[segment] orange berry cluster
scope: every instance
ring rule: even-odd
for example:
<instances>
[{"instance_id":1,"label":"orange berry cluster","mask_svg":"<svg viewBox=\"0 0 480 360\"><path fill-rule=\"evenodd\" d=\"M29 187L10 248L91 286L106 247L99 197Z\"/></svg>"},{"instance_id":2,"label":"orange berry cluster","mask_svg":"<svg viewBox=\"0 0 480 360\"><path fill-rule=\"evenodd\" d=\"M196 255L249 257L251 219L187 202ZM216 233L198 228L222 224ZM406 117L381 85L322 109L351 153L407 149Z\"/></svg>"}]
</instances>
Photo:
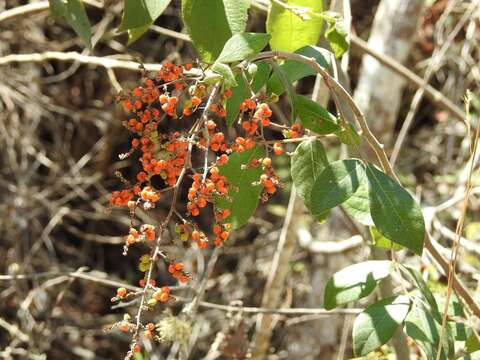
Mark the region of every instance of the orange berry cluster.
<instances>
[{"instance_id":1,"label":"orange berry cluster","mask_svg":"<svg viewBox=\"0 0 480 360\"><path fill-rule=\"evenodd\" d=\"M131 145L127 153L121 155L121 159L131 156L138 156L138 170L131 176L134 180L130 182L119 175L125 186L123 190L113 192L110 199L110 206L128 207L131 215L131 225L125 239L125 254L129 246L140 243L150 248L150 253L141 256L139 269L145 275L139 282L143 290L142 296L148 296L146 306L151 309L159 302L164 303L172 299L171 290L168 286L157 287L152 275L153 264L161 257L169 263L168 272L181 283L187 283L189 276L181 262L177 262L159 250L157 240L163 239L162 232L168 231L171 218L177 216L181 222L175 229L180 240L185 242L191 239L200 249L206 249L210 243L221 247L230 237L231 225L228 221L232 210L217 206L217 199L231 200L231 191L238 191L222 172L222 167L232 161L230 156L261 146L269 153L280 155L284 153L281 140L271 145L271 141L266 141L265 136L283 129L284 138L298 138L303 132L297 123L290 128L273 123L271 107L262 96L245 99L239 106L238 136L231 137L231 131L226 131L225 117L233 91L206 82L203 73L192 71L192 65L165 64L154 78L144 77L142 84L119 96L129 116L123 124L132 136ZM252 159L246 166L262 167L262 176L251 184L263 186L262 200L266 200L274 194L281 185L272 167L272 161L266 154L264 158ZM161 199L172 199L169 214L155 226L150 224L135 224L135 214L140 204L146 210L156 208ZM193 220L206 211L213 211L214 219L208 232ZM138 333L137 325L125 320L118 325L121 331ZM141 328L146 339L154 338L155 324L149 323ZM126 288L118 288L115 300L124 300L128 297ZM132 351L140 351L137 337L132 344ZM186 194L184 184L191 179L191 183ZM186 211L179 210L186 202Z\"/></svg>"},{"instance_id":2,"label":"orange berry cluster","mask_svg":"<svg viewBox=\"0 0 480 360\"><path fill-rule=\"evenodd\" d=\"M183 263L174 263L169 265L168 270L170 274L172 274L173 277L177 279L182 283L186 283L188 280L188 275L183 271L184 267Z\"/></svg>"}]
</instances>

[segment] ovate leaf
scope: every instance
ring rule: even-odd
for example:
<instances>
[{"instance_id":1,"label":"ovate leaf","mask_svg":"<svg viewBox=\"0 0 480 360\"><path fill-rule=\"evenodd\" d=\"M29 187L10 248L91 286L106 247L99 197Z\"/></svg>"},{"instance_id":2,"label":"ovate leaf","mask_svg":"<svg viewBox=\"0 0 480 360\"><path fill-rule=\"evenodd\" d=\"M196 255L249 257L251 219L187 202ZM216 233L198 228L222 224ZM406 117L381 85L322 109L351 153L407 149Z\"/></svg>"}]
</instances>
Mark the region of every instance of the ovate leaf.
<instances>
[{"instance_id":1,"label":"ovate leaf","mask_svg":"<svg viewBox=\"0 0 480 360\"><path fill-rule=\"evenodd\" d=\"M128 38L127 45L130 45L140 38L145 32L147 32L150 26L150 24L149 24L136 28L129 29L127 30Z\"/></svg>"},{"instance_id":2,"label":"ovate leaf","mask_svg":"<svg viewBox=\"0 0 480 360\"><path fill-rule=\"evenodd\" d=\"M319 104L302 95L295 95L293 101L293 105L300 121L304 127L320 135L332 133L340 129L335 116L330 113Z\"/></svg>"},{"instance_id":3,"label":"ovate leaf","mask_svg":"<svg viewBox=\"0 0 480 360\"><path fill-rule=\"evenodd\" d=\"M369 164L366 169L369 186L370 209L373 222L380 233L390 240L394 242L410 249L418 255L422 254L425 231L424 221L421 209L410 194L394 180L371 164Z\"/></svg>"},{"instance_id":4,"label":"ovate leaf","mask_svg":"<svg viewBox=\"0 0 480 360\"><path fill-rule=\"evenodd\" d=\"M310 199L307 203L309 208L313 214L319 214L328 210L342 203L354 194L357 190L365 177L365 166L360 160L354 159L347 159L333 162L321 172L315 181L311 190Z\"/></svg>"},{"instance_id":5,"label":"ovate leaf","mask_svg":"<svg viewBox=\"0 0 480 360\"><path fill-rule=\"evenodd\" d=\"M137 34L139 33L139 29L137 29L152 25L158 17L162 14L169 4L171 0L124 0L124 6L122 18L119 28L120 31L124 31L130 29L134 29Z\"/></svg>"},{"instance_id":6,"label":"ovate leaf","mask_svg":"<svg viewBox=\"0 0 480 360\"><path fill-rule=\"evenodd\" d=\"M239 34L235 34L227 41L220 54L217 61L224 63L227 63L240 61L259 52L267 45L270 38L270 35L262 33L241 33Z\"/></svg>"},{"instance_id":7,"label":"ovate leaf","mask_svg":"<svg viewBox=\"0 0 480 360\"><path fill-rule=\"evenodd\" d=\"M291 174L293 182L297 190L299 196L306 204L309 199L315 181L321 173L329 164L324 147L320 141L312 139L302 142L296 149L291 159Z\"/></svg>"},{"instance_id":8,"label":"ovate leaf","mask_svg":"<svg viewBox=\"0 0 480 360\"><path fill-rule=\"evenodd\" d=\"M233 229L239 228L246 223L255 211L259 201L262 189L261 185L253 185L254 182L258 182L262 172L262 166L253 167L249 165L252 160L261 158L265 156L265 151L263 147L257 147L240 153L233 153L226 164L219 167L221 175L226 176L230 190L228 194L229 199L219 198L216 201L217 208L230 209L231 215L223 221L226 223L231 223Z\"/></svg>"},{"instance_id":9,"label":"ovate leaf","mask_svg":"<svg viewBox=\"0 0 480 360\"><path fill-rule=\"evenodd\" d=\"M304 19L302 19L291 11L280 5L275 2L272 2L267 21L267 32L273 36L270 42L272 50L280 50L292 52L306 45L316 45L321 33L323 21L321 18L309 16L305 14ZM311 12L321 12L323 8L323 2L318 0L283 0L289 6L296 6L308 8Z\"/></svg>"},{"instance_id":10,"label":"ovate leaf","mask_svg":"<svg viewBox=\"0 0 480 360\"><path fill-rule=\"evenodd\" d=\"M327 310L332 309L340 305L368 296L376 287L380 280L388 276L392 270L393 266L391 261L385 260L373 260L359 263L346 267L333 275L326 284L324 298L324 305Z\"/></svg>"},{"instance_id":11,"label":"ovate leaf","mask_svg":"<svg viewBox=\"0 0 480 360\"><path fill-rule=\"evenodd\" d=\"M196 49L204 61L211 63L218 57L228 39L234 34L240 33L244 32L247 20L247 11L250 5L250 0L182 0L182 15L185 26Z\"/></svg>"},{"instance_id":12,"label":"ovate leaf","mask_svg":"<svg viewBox=\"0 0 480 360\"><path fill-rule=\"evenodd\" d=\"M316 73L312 67L304 63L293 60L287 60L279 66L284 73L289 82L289 84L308 76L315 75ZM328 68L330 63L330 53L328 50L315 46L305 46L294 52L296 53L314 59L322 68ZM273 73L267 85L267 92L281 95L285 90L282 81L277 73Z\"/></svg>"},{"instance_id":13,"label":"ovate leaf","mask_svg":"<svg viewBox=\"0 0 480 360\"><path fill-rule=\"evenodd\" d=\"M441 318L434 317L425 307L422 303L417 303L406 318L405 325L405 333L412 338L425 353L428 359L436 359L438 346L440 340L441 326ZM442 353L440 359L445 360L452 359L454 351L453 339L449 328L447 325L442 344Z\"/></svg>"},{"instance_id":14,"label":"ovate leaf","mask_svg":"<svg viewBox=\"0 0 480 360\"><path fill-rule=\"evenodd\" d=\"M383 345L392 337L399 326L404 320L409 311L410 305L410 299L406 296L398 296L383 299L365 309L363 312L358 315L354 322L352 335L354 352L355 356L364 356Z\"/></svg>"}]
</instances>

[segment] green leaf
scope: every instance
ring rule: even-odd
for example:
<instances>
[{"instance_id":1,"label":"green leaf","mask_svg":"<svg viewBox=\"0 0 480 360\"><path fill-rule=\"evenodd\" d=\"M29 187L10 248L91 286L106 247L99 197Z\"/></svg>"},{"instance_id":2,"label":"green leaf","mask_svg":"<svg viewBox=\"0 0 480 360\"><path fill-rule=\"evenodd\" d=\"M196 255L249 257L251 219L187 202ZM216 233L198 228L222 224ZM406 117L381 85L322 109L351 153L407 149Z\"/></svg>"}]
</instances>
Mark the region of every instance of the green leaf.
<instances>
[{"instance_id":1,"label":"green leaf","mask_svg":"<svg viewBox=\"0 0 480 360\"><path fill-rule=\"evenodd\" d=\"M470 330L469 333L470 333L466 340L465 344L465 348L466 352L471 353L472 357L476 351L479 360L480 358L480 340L474 331Z\"/></svg>"},{"instance_id":2,"label":"green leaf","mask_svg":"<svg viewBox=\"0 0 480 360\"><path fill-rule=\"evenodd\" d=\"M418 255L422 254L425 231L424 221L421 209L409 193L394 180L378 169L370 163L366 168L367 177L369 185L369 194L371 214L374 223L380 233L392 241L410 249Z\"/></svg>"},{"instance_id":3,"label":"green leaf","mask_svg":"<svg viewBox=\"0 0 480 360\"><path fill-rule=\"evenodd\" d=\"M243 75L240 73L235 78L237 85L231 89L232 91L232 96L226 101L226 122L229 127L233 125L240 111L240 104L246 99L251 97L251 94L245 79ZM270 71L270 66L265 62L259 62L256 73L253 75L253 79L251 84L251 88L254 93L260 90L263 86L268 78Z\"/></svg>"},{"instance_id":4,"label":"green leaf","mask_svg":"<svg viewBox=\"0 0 480 360\"><path fill-rule=\"evenodd\" d=\"M86 46L90 49L92 48L91 39L91 27L85 8L80 0L49 0L50 7L52 15L57 18L64 18L69 25L70 25Z\"/></svg>"},{"instance_id":5,"label":"green leaf","mask_svg":"<svg viewBox=\"0 0 480 360\"><path fill-rule=\"evenodd\" d=\"M412 267L403 265L401 264L397 264L402 272L407 275L411 282L413 282L416 288L418 289L425 300L430 312L434 314L438 319L441 316L438 307L437 303L433 294L427 285L422 276L417 270Z\"/></svg>"},{"instance_id":6,"label":"green leaf","mask_svg":"<svg viewBox=\"0 0 480 360\"><path fill-rule=\"evenodd\" d=\"M354 301L367 296L375 289L380 280L388 276L392 270L393 266L391 261L385 260L373 260L359 263L346 267L333 275L326 284L324 298L324 305L327 310L332 309L340 305Z\"/></svg>"},{"instance_id":7,"label":"green leaf","mask_svg":"<svg viewBox=\"0 0 480 360\"><path fill-rule=\"evenodd\" d=\"M352 124L348 123L346 127L342 126L341 129L334 133L337 135L341 142L347 145L351 145L358 146L361 144L361 138L360 136L355 129Z\"/></svg>"},{"instance_id":8,"label":"green leaf","mask_svg":"<svg viewBox=\"0 0 480 360\"><path fill-rule=\"evenodd\" d=\"M302 142L296 149L291 159L291 174L293 182L297 190L299 197L306 203L309 198L315 181L323 170L329 165L325 150L320 140L313 139Z\"/></svg>"},{"instance_id":9,"label":"green leaf","mask_svg":"<svg viewBox=\"0 0 480 360\"><path fill-rule=\"evenodd\" d=\"M50 12L53 17L57 19L61 18L65 16L66 8L66 3L62 0L49 0L49 2Z\"/></svg>"},{"instance_id":10,"label":"green leaf","mask_svg":"<svg viewBox=\"0 0 480 360\"><path fill-rule=\"evenodd\" d=\"M137 40L146 32L147 32L150 26L150 24L149 24L136 28L128 29L127 31L128 37L127 46L131 45L133 43Z\"/></svg>"},{"instance_id":11,"label":"green leaf","mask_svg":"<svg viewBox=\"0 0 480 360\"><path fill-rule=\"evenodd\" d=\"M339 58L348 50L349 44L347 40L348 34L343 18L337 13L331 12L324 12L325 15L333 17L336 21L328 22L328 26L326 31L325 36L329 42L332 49L336 57Z\"/></svg>"},{"instance_id":12,"label":"green leaf","mask_svg":"<svg viewBox=\"0 0 480 360\"><path fill-rule=\"evenodd\" d=\"M347 159L333 162L321 172L315 181L311 190L310 198L307 205L313 214L320 214L342 203L354 194L365 177L365 167L363 163L356 159Z\"/></svg>"},{"instance_id":13,"label":"green leaf","mask_svg":"<svg viewBox=\"0 0 480 360\"><path fill-rule=\"evenodd\" d=\"M246 58L258 53L267 45L270 38L270 35L262 33L242 33L238 34L235 34L227 41L220 54L217 61L225 63L235 62L244 60Z\"/></svg>"},{"instance_id":14,"label":"green leaf","mask_svg":"<svg viewBox=\"0 0 480 360\"><path fill-rule=\"evenodd\" d=\"M368 183L366 177L362 179L362 180L356 192L348 199L342 204L343 208L347 211L349 215L362 224L368 226L373 226L373 221L370 214L370 209L368 191Z\"/></svg>"},{"instance_id":15,"label":"green leaf","mask_svg":"<svg viewBox=\"0 0 480 360\"><path fill-rule=\"evenodd\" d=\"M205 62L211 63L218 57L227 41L232 35L244 32L248 16L247 11L250 5L250 0L182 0L182 15L185 26L196 49Z\"/></svg>"},{"instance_id":16,"label":"green leaf","mask_svg":"<svg viewBox=\"0 0 480 360\"><path fill-rule=\"evenodd\" d=\"M334 133L340 129L336 117L329 112L317 103L302 95L295 95L293 99L293 105L301 122L304 127L320 135Z\"/></svg>"},{"instance_id":17,"label":"green leaf","mask_svg":"<svg viewBox=\"0 0 480 360\"><path fill-rule=\"evenodd\" d=\"M357 356L364 356L383 345L392 337L399 326L404 320L408 313L410 308L410 302L409 297L403 296L392 297L383 299L369 306L361 313L356 317L353 327L353 335L352 333L354 354Z\"/></svg>"},{"instance_id":18,"label":"green leaf","mask_svg":"<svg viewBox=\"0 0 480 360\"><path fill-rule=\"evenodd\" d=\"M425 353L428 359L436 359L441 329L441 319L435 319L432 315L421 303L417 303L406 318L405 325L405 333L412 338ZM442 343L442 353L440 359L447 360L452 358L454 352L453 339L451 335L449 327L446 328Z\"/></svg>"},{"instance_id":19,"label":"green leaf","mask_svg":"<svg viewBox=\"0 0 480 360\"><path fill-rule=\"evenodd\" d=\"M396 251L400 250L403 248L402 246L392 242L381 234L378 231L374 226L370 226L369 228L373 243L371 244L374 246L378 248L389 249Z\"/></svg>"},{"instance_id":20,"label":"green leaf","mask_svg":"<svg viewBox=\"0 0 480 360\"><path fill-rule=\"evenodd\" d=\"M279 66L284 73L290 84L307 76L315 75L316 73L314 69L310 66L301 62L293 60L287 60ZM315 46L306 46L294 52L297 54L303 55L309 58L314 58L319 65L324 68L328 68L330 63L330 53L328 50ZM282 81L277 73L273 73L267 84L267 93L274 93L280 96L285 90Z\"/></svg>"},{"instance_id":21,"label":"green leaf","mask_svg":"<svg viewBox=\"0 0 480 360\"><path fill-rule=\"evenodd\" d=\"M321 33L323 21L320 17L309 17L309 19L302 20L299 16L275 2L272 2L267 21L267 32L273 36L270 42L272 50L280 50L292 52L306 45L316 45ZM284 2L290 6L298 6L308 8L313 12L321 12L323 8L322 1L314 0L284 0Z\"/></svg>"},{"instance_id":22,"label":"green leaf","mask_svg":"<svg viewBox=\"0 0 480 360\"><path fill-rule=\"evenodd\" d=\"M130 29L135 29L143 27L152 25L158 17L162 14L169 4L171 0L124 0L124 8L121 23L119 27L119 31L124 31Z\"/></svg>"},{"instance_id":23,"label":"green leaf","mask_svg":"<svg viewBox=\"0 0 480 360\"><path fill-rule=\"evenodd\" d=\"M265 156L265 151L263 147L257 147L240 153L235 153L230 156L228 162L224 165L219 167L221 175L226 176L232 190L228 193L229 199L218 198L215 205L219 208L231 210L231 215L223 221L226 223L231 223L233 229L239 228L245 224L254 213L259 202L262 189L261 185L252 185L252 183L259 181L262 171L262 166L252 167L249 165L252 160L261 158Z\"/></svg>"},{"instance_id":24,"label":"green leaf","mask_svg":"<svg viewBox=\"0 0 480 360\"><path fill-rule=\"evenodd\" d=\"M228 88L237 86L237 83L234 75L231 69L228 65L218 62L216 62L212 65L211 70L221 75L224 81L225 86Z\"/></svg>"}]
</instances>

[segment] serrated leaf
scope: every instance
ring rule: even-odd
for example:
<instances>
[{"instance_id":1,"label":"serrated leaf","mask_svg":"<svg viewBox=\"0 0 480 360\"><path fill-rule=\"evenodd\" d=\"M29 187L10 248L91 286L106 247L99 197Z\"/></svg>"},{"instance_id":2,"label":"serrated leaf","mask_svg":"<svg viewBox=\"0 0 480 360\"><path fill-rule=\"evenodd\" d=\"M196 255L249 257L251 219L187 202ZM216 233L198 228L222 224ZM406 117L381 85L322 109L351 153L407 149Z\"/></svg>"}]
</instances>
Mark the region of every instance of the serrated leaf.
<instances>
[{"instance_id":1,"label":"serrated leaf","mask_svg":"<svg viewBox=\"0 0 480 360\"><path fill-rule=\"evenodd\" d=\"M124 0L124 8L121 23L119 27L119 31L124 31L130 29L137 29L136 31L138 35L139 29L153 24L158 17L162 14L169 4L171 0Z\"/></svg>"},{"instance_id":2,"label":"serrated leaf","mask_svg":"<svg viewBox=\"0 0 480 360\"><path fill-rule=\"evenodd\" d=\"M319 104L302 95L295 95L293 99L293 105L303 127L321 135L333 133L340 129L335 116L330 113Z\"/></svg>"},{"instance_id":3,"label":"serrated leaf","mask_svg":"<svg viewBox=\"0 0 480 360\"><path fill-rule=\"evenodd\" d=\"M261 185L251 185L255 182L258 182L262 172L262 166L252 167L249 165L252 160L261 158L265 156L265 151L263 147L257 147L240 153L233 153L226 164L219 167L220 174L227 177L230 190L228 194L230 199L217 198L216 203L217 208L228 209L231 211L231 215L223 221L226 223L231 223L233 229L243 226L250 218L254 213L259 202L262 189Z\"/></svg>"},{"instance_id":4,"label":"serrated leaf","mask_svg":"<svg viewBox=\"0 0 480 360\"><path fill-rule=\"evenodd\" d=\"M360 185L355 193L348 199L342 204L343 208L347 211L349 215L362 224L368 226L374 225L370 213L370 209L368 191L368 183L366 177L362 179L362 180Z\"/></svg>"},{"instance_id":5,"label":"serrated leaf","mask_svg":"<svg viewBox=\"0 0 480 360\"><path fill-rule=\"evenodd\" d=\"M244 77L240 72L235 78L238 86L231 88L232 92L232 96L227 100L226 105L226 122L228 126L232 126L236 119L240 111L240 104L246 99L251 97L250 89L249 88ZM260 90L263 86L268 78L270 71L270 66L264 62L258 63L257 72L253 75L254 77L251 86L252 90L254 93Z\"/></svg>"},{"instance_id":6,"label":"serrated leaf","mask_svg":"<svg viewBox=\"0 0 480 360\"><path fill-rule=\"evenodd\" d=\"M410 194L394 180L371 164L366 166L366 172L369 185L369 189L370 209L373 222L380 233L392 241L408 248L417 254L421 256L425 234L425 228L423 216L421 209Z\"/></svg>"},{"instance_id":7,"label":"serrated leaf","mask_svg":"<svg viewBox=\"0 0 480 360\"><path fill-rule=\"evenodd\" d=\"M354 159L338 160L331 163L319 174L312 187L310 197L307 205L313 214L320 214L342 203L354 194L365 177L365 166L360 160Z\"/></svg>"},{"instance_id":8,"label":"serrated leaf","mask_svg":"<svg viewBox=\"0 0 480 360\"><path fill-rule=\"evenodd\" d=\"M397 329L404 320L408 313L410 308L410 302L409 297L403 296L392 297L383 299L371 305L358 315L354 322L352 335L354 354L357 356L364 356L386 343L394 334Z\"/></svg>"},{"instance_id":9,"label":"serrated leaf","mask_svg":"<svg viewBox=\"0 0 480 360\"><path fill-rule=\"evenodd\" d=\"M428 310L421 303L417 303L410 312L405 321L405 331L407 335L413 339L416 343L425 353L428 359L436 359L441 329L441 319L436 320ZM451 335L449 327L447 327L443 338L441 360L447 360L453 357L454 350L453 339Z\"/></svg>"},{"instance_id":10,"label":"serrated leaf","mask_svg":"<svg viewBox=\"0 0 480 360\"><path fill-rule=\"evenodd\" d=\"M262 33L242 33L238 34L234 34L225 44L217 60L218 62L227 63L241 61L261 51L267 45L270 38L270 35Z\"/></svg>"},{"instance_id":11,"label":"serrated leaf","mask_svg":"<svg viewBox=\"0 0 480 360\"><path fill-rule=\"evenodd\" d=\"M387 260L373 260L359 263L346 267L333 275L326 284L324 298L324 305L327 310L332 309L340 305L354 301L367 296L374 290L380 281L389 275L392 270L392 262Z\"/></svg>"},{"instance_id":12,"label":"serrated leaf","mask_svg":"<svg viewBox=\"0 0 480 360\"><path fill-rule=\"evenodd\" d=\"M329 164L324 147L320 141L312 139L302 142L296 149L291 159L291 174L293 182L297 190L299 197L306 203L309 198L315 181L321 173Z\"/></svg>"},{"instance_id":13,"label":"serrated leaf","mask_svg":"<svg viewBox=\"0 0 480 360\"><path fill-rule=\"evenodd\" d=\"M306 45L316 45L321 33L323 21L320 17L313 17L303 20L291 11L280 5L272 1L267 20L267 32L273 36L270 42L271 50L280 50L292 52ZM321 12L323 8L323 2L316 0L289 0L284 2L291 6L299 6L307 8L313 12Z\"/></svg>"},{"instance_id":14,"label":"serrated leaf","mask_svg":"<svg viewBox=\"0 0 480 360\"><path fill-rule=\"evenodd\" d=\"M279 67L284 73L290 84L307 76L315 75L316 73L314 69L310 66L301 62L293 60L285 60ZM319 65L324 68L328 68L330 64L330 53L328 50L315 46L306 46L294 52L296 53L316 60ZM267 93L274 93L280 95L286 90L282 82L282 81L277 73L273 73L267 84Z\"/></svg>"},{"instance_id":15,"label":"serrated leaf","mask_svg":"<svg viewBox=\"0 0 480 360\"><path fill-rule=\"evenodd\" d=\"M325 36L329 42L332 49L336 57L339 58L348 50L349 44L347 40L348 32L345 26L344 19L338 13L330 12L324 12L325 15L335 18L335 21L328 22L328 26L326 31Z\"/></svg>"},{"instance_id":16,"label":"serrated leaf","mask_svg":"<svg viewBox=\"0 0 480 360\"><path fill-rule=\"evenodd\" d=\"M211 64L219 55L228 39L234 34L241 33L245 31L247 19L247 11L250 5L250 0L182 0L182 15L185 26L196 49L204 61Z\"/></svg>"},{"instance_id":17,"label":"serrated leaf","mask_svg":"<svg viewBox=\"0 0 480 360\"><path fill-rule=\"evenodd\" d=\"M212 65L211 70L222 76L225 86L228 88L237 86L237 83L234 75L230 67L230 66L227 65L219 62L216 62Z\"/></svg>"},{"instance_id":18,"label":"serrated leaf","mask_svg":"<svg viewBox=\"0 0 480 360\"><path fill-rule=\"evenodd\" d=\"M374 226L370 226L369 228L372 239L372 245L378 248L380 248L392 250L397 251L402 249L403 247L400 245L392 242L381 234L378 231Z\"/></svg>"}]
</instances>

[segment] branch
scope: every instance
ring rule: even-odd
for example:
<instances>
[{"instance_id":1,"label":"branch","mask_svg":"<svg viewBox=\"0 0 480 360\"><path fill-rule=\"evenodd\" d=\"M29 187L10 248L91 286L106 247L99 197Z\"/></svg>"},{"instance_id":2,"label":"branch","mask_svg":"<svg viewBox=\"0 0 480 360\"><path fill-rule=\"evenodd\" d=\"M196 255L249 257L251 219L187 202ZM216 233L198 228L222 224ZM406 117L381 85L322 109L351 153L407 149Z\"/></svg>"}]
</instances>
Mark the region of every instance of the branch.
<instances>
[{"instance_id":1,"label":"branch","mask_svg":"<svg viewBox=\"0 0 480 360\"><path fill-rule=\"evenodd\" d=\"M392 177L400 184L398 178L392 168L383 146L372 133L362 112L348 92L324 69L312 58L296 54L278 51L262 52L249 60L254 61L276 58L292 60L300 62L310 66L319 74L321 75L331 92L338 93L343 100L348 104L355 116L357 122L362 131L362 136L368 143L375 153L385 173ZM480 307L459 279L452 273L452 278L453 286L456 291L464 300L476 316L480 318ZM449 263L431 241L432 237L428 230L429 229L425 229L426 236L425 237L424 246L440 266L446 275L450 277Z\"/></svg>"}]
</instances>

